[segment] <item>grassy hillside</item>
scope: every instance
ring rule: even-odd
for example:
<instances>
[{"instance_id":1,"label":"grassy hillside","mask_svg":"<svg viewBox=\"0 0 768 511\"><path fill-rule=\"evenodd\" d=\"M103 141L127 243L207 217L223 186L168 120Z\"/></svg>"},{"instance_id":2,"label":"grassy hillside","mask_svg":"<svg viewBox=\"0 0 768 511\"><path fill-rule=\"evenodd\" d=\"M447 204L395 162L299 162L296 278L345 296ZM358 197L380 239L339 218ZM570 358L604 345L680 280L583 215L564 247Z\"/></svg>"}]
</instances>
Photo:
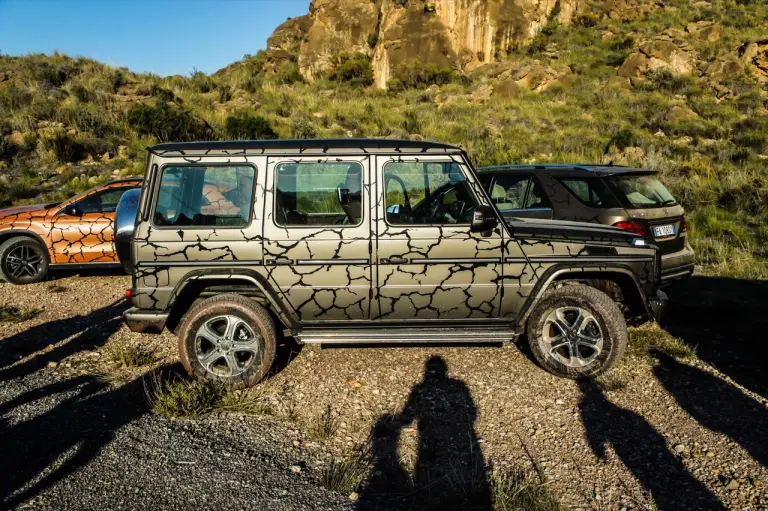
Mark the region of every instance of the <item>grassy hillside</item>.
<instances>
[{"instance_id":1,"label":"grassy hillside","mask_svg":"<svg viewBox=\"0 0 768 511\"><path fill-rule=\"evenodd\" d=\"M553 21L528 44L511 50L504 60L464 76L417 61L397 70L389 91L372 90L370 62L360 55L339 55L337 68L312 84L303 83L295 61L274 61L264 53L247 57L211 76L200 73L162 78L108 67L91 60L60 55L0 56L0 204L11 204L57 200L114 176L143 173L144 147L158 141L248 138L382 137L424 138L465 146L476 165L528 162L613 162L655 168L688 211L690 229L699 258L708 271L749 278L767 278L768 236L768 69L747 65L741 59L745 46L768 32L768 6L756 0L714 0L710 2L669 1L642 19L624 22L584 13L568 28ZM654 41L666 41L681 51L669 61L686 57L693 67L685 71L631 67ZM718 38L686 26L703 20L718 23ZM507 76L524 76L513 85Z\"/></svg>"}]
</instances>

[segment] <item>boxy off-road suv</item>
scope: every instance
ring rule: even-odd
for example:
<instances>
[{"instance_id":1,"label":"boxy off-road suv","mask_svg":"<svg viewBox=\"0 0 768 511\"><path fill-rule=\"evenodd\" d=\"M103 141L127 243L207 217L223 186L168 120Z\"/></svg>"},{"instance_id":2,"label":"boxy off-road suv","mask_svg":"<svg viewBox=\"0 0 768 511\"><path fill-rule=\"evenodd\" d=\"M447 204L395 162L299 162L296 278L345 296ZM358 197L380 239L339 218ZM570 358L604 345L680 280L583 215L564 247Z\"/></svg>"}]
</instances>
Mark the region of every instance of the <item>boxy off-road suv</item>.
<instances>
[{"instance_id":1,"label":"boxy off-road suv","mask_svg":"<svg viewBox=\"0 0 768 511\"><path fill-rule=\"evenodd\" d=\"M601 225L532 219L506 224L481 185L465 153L456 147L426 141L340 140L175 143L152 146L142 193L126 193L117 211L117 252L132 271L133 285L128 294L133 306L124 316L133 331L159 332L166 328L178 332L180 357L187 370L200 379L217 379L236 386L252 385L265 375L274 359L279 330L303 343L498 342L515 340L525 331L535 359L551 373L572 378L596 376L610 369L624 353L627 342L626 316L653 318L665 304L661 291L659 251L634 234Z\"/></svg>"}]
</instances>

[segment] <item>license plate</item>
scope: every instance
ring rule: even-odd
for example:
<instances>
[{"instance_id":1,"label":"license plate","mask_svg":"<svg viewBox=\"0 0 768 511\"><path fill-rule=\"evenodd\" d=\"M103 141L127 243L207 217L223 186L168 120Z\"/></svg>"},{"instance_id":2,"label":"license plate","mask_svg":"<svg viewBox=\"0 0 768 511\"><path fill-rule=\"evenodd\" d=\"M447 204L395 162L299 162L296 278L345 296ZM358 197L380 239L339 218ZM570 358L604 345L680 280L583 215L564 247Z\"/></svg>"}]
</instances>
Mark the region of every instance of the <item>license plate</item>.
<instances>
[{"instance_id":1,"label":"license plate","mask_svg":"<svg viewBox=\"0 0 768 511\"><path fill-rule=\"evenodd\" d=\"M675 234L675 227L673 223L668 225L654 226L653 229L654 237L658 238L663 237L670 236Z\"/></svg>"}]
</instances>

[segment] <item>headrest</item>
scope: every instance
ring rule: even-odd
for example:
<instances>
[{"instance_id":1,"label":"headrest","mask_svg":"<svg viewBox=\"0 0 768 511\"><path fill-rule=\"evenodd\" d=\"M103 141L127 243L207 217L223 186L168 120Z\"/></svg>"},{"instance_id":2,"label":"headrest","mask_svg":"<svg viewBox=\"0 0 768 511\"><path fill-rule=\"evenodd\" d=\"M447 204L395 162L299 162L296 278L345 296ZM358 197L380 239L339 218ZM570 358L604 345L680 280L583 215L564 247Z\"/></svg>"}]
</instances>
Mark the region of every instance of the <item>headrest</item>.
<instances>
[{"instance_id":1,"label":"headrest","mask_svg":"<svg viewBox=\"0 0 768 511\"><path fill-rule=\"evenodd\" d=\"M506 197L506 191L502 185L496 184L493 188L491 194L491 198L494 199L505 199Z\"/></svg>"}]
</instances>

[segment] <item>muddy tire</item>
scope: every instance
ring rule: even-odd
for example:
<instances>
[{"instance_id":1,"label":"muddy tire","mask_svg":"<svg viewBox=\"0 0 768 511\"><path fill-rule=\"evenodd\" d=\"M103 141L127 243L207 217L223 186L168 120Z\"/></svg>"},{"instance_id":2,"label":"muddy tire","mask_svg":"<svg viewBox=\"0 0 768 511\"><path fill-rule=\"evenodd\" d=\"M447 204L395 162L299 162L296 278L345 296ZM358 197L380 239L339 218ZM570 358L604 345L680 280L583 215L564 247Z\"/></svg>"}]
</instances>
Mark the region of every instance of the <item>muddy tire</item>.
<instances>
[{"instance_id":1,"label":"muddy tire","mask_svg":"<svg viewBox=\"0 0 768 511\"><path fill-rule=\"evenodd\" d=\"M628 341L627 328L623 314L617 304L607 295L600 290L574 283L547 292L537 304L527 322L527 335L530 348L537 362L548 371L558 376L574 379L592 378L611 370L624 354Z\"/></svg>"},{"instance_id":2,"label":"muddy tire","mask_svg":"<svg viewBox=\"0 0 768 511\"><path fill-rule=\"evenodd\" d=\"M189 373L201 381L217 381L236 388L243 388L255 385L267 374L274 360L276 348L275 325L268 311L252 300L239 295L227 294L208 299L196 305L186 316L179 331L179 350L181 362Z\"/></svg>"},{"instance_id":3,"label":"muddy tire","mask_svg":"<svg viewBox=\"0 0 768 511\"><path fill-rule=\"evenodd\" d=\"M32 237L19 236L9 239L0 245L0 274L5 281L12 284L20 285L36 283L45 279L48 269L48 255L46 247Z\"/></svg>"}]
</instances>

